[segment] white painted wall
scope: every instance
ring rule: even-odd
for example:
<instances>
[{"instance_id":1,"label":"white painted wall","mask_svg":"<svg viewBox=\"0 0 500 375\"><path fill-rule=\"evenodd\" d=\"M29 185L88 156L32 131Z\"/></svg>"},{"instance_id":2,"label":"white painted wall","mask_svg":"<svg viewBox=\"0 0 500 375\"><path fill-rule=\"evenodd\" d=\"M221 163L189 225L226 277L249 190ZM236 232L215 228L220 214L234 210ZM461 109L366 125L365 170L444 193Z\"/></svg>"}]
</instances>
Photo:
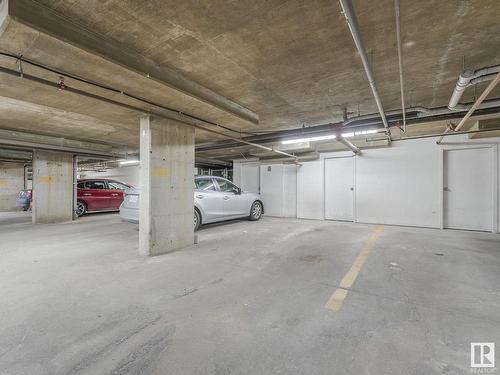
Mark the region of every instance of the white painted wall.
<instances>
[{"instance_id":1,"label":"white painted wall","mask_svg":"<svg viewBox=\"0 0 500 375\"><path fill-rule=\"evenodd\" d=\"M297 166L288 164L283 166L283 183L284 181L283 190L283 207L282 216L285 217L297 218Z\"/></svg>"},{"instance_id":2,"label":"white painted wall","mask_svg":"<svg viewBox=\"0 0 500 375\"><path fill-rule=\"evenodd\" d=\"M267 216L286 217L291 217L295 218L297 214L296 202L297 174L297 166L288 164L260 164L260 192L265 208L265 213Z\"/></svg>"},{"instance_id":3,"label":"white painted wall","mask_svg":"<svg viewBox=\"0 0 500 375\"><path fill-rule=\"evenodd\" d=\"M492 171L495 183L493 204L496 208L494 226L500 233L500 224L497 216L500 211L499 187L500 183L500 155L498 151L500 138L469 139L464 135L447 137L444 144L436 145L436 138L432 138L394 142L391 147L364 150L363 155L355 158L355 222L374 223L439 228L443 226L443 150L458 148L476 147L480 144L492 147L494 161ZM324 159L334 156L353 155L346 151L321 154L320 160L302 163L295 174L289 175L285 183L273 173L265 173L267 164L261 164L260 188L266 202L266 215L290 216L290 212L296 211L296 217L300 218L324 220ZM287 175L277 164L271 164L277 172ZM296 209L287 206L295 195ZM296 192L292 187L296 177ZM282 195L286 199L280 199L280 190Z\"/></svg>"},{"instance_id":4,"label":"white painted wall","mask_svg":"<svg viewBox=\"0 0 500 375\"><path fill-rule=\"evenodd\" d=\"M260 189L260 174L259 163L249 163L241 165L241 178L239 186L242 190L255 193L259 193Z\"/></svg>"},{"instance_id":5,"label":"white painted wall","mask_svg":"<svg viewBox=\"0 0 500 375\"><path fill-rule=\"evenodd\" d=\"M297 218L314 219L324 219L324 205L323 201L324 195L324 164L322 159L317 161L305 162L297 169Z\"/></svg>"},{"instance_id":6,"label":"white painted wall","mask_svg":"<svg viewBox=\"0 0 500 375\"><path fill-rule=\"evenodd\" d=\"M441 148L437 146L433 140L424 139L394 142L390 148L386 148L367 150L355 160L355 218L357 222L432 227L440 227L440 196L442 192L440 186L441 173L440 162Z\"/></svg>"},{"instance_id":7,"label":"white painted wall","mask_svg":"<svg viewBox=\"0 0 500 375\"><path fill-rule=\"evenodd\" d=\"M260 164L257 160L254 159L250 160L233 160L233 182L243 190L248 192L259 193L260 189Z\"/></svg>"},{"instance_id":8,"label":"white painted wall","mask_svg":"<svg viewBox=\"0 0 500 375\"><path fill-rule=\"evenodd\" d=\"M125 166L117 168L109 169L105 171L101 172L83 172L79 174L78 178L105 178L114 179L139 188L139 165L132 165L130 166Z\"/></svg>"},{"instance_id":9,"label":"white painted wall","mask_svg":"<svg viewBox=\"0 0 500 375\"><path fill-rule=\"evenodd\" d=\"M283 176L284 164L262 164L260 167L260 184L261 197L263 201L266 215L281 217L283 214L284 187Z\"/></svg>"}]
</instances>

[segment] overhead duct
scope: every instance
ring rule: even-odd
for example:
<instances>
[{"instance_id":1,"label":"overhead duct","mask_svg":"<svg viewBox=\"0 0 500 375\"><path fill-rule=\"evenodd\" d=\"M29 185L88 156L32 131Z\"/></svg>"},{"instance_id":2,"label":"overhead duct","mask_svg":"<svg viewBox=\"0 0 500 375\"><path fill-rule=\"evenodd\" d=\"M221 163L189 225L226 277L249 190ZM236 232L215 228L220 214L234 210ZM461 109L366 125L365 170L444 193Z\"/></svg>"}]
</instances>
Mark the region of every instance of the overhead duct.
<instances>
[{"instance_id":1,"label":"overhead duct","mask_svg":"<svg viewBox=\"0 0 500 375\"><path fill-rule=\"evenodd\" d=\"M500 65L484 68L475 71L468 68L463 71L460 75L457 82L449 102L448 107L451 110L468 110L469 108L463 105L458 104L463 93L467 87L483 82L493 80L500 71Z\"/></svg>"}]
</instances>

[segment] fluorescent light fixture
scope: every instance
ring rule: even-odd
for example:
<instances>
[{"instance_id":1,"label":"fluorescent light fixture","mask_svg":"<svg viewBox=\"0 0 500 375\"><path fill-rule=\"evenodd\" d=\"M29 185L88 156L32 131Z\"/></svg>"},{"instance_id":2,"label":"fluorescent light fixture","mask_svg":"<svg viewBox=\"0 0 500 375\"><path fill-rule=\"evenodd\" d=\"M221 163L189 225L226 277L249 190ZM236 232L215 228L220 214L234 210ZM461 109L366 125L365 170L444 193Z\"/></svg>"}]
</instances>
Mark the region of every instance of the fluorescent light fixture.
<instances>
[{"instance_id":1,"label":"fluorescent light fixture","mask_svg":"<svg viewBox=\"0 0 500 375\"><path fill-rule=\"evenodd\" d=\"M140 162L139 160L135 159L131 159L127 160L123 160L119 162L121 166L122 165L130 165L139 164Z\"/></svg>"},{"instance_id":2,"label":"fluorescent light fixture","mask_svg":"<svg viewBox=\"0 0 500 375\"><path fill-rule=\"evenodd\" d=\"M293 144L305 142L311 142L324 140L335 139L337 135L330 134L332 135L327 135L321 136L302 138L285 140L280 143L284 144Z\"/></svg>"},{"instance_id":3,"label":"fluorescent light fixture","mask_svg":"<svg viewBox=\"0 0 500 375\"><path fill-rule=\"evenodd\" d=\"M285 144L293 144L305 142L310 142L334 139L336 138L336 135L331 134L331 135L318 136L312 137L294 139L284 140L280 143ZM372 130L364 130L352 132L346 132L341 134L343 138L348 138L361 135L373 134L379 132L375 129L370 129Z\"/></svg>"},{"instance_id":4,"label":"fluorescent light fixture","mask_svg":"<svg viewBox=\"0 0 500 375\"><path fill-rule=\"evenodd\" d=\"M354 132L350 132L342 133L342 137L344 138L348 138L361 135L364 135L377 133L377 130L373 129L369 130L363 130Z\"/></svg>"},{"instance_id":5,"label":"fluorescent light fixture","mask_svg":"<svg viewBox=\"0 0 500 375\"><path fill-rule=\"evenodd\" d=\"M377 133L377 130L376 129L372 129L370 130L364 130L355 132L355 135L361 135L372 134Z\"/></svg>"},{"instance_id":6,"label":"fluorescent light fixture","mask_svg":"<svg viewBox=\"0 0 500 375\"><path fill-rule=\"evenodd\" d=\"M342 137L345 138L349 138L355 136L355 133L353 132L349 132L345 133L342 133Z\"/></svg>"}]
</instances>

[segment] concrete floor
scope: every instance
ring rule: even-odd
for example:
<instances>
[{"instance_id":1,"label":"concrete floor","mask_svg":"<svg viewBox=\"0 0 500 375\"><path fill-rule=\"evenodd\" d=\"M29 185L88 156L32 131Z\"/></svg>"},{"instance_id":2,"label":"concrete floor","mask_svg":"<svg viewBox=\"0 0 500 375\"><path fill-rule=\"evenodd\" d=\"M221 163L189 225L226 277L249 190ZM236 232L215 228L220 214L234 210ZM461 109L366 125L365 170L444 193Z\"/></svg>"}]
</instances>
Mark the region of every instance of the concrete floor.
<instances>
[{"instance_id":1,"label":"concrete floor","mask_svg":"<svg viewBox=\"0 0 500 375\"><path fill-rule=\"evenodd\" d=\"M202 229L199 233L199 244L185 250L153 258L141 258L137 252L138 231L136 225L121 222L115 213L88 216L69 224L32 226L29 222L0 225L0 375L51 374L246 374L447 374L470 373L470 341L500 342L500 236L494 234L397 227L386 227L374 246L339 312L326 309L325 304L351 266L375 228L371 225L265 218L259 222L238 221Z\"/></svg>"}]
</instances>

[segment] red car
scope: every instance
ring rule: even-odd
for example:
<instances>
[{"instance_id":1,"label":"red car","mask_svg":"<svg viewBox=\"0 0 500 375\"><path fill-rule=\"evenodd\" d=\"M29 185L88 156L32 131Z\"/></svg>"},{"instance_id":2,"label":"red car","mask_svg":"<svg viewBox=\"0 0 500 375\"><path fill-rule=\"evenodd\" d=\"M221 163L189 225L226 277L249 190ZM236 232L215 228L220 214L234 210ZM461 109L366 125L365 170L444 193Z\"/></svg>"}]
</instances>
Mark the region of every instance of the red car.
<instances>
[{"instance_id":1,"label":"red car","mask_svg":"<svg viewBox=\"0 0 500 375\"><path fill-rule=\"evenodd\" d=\"M78 180L77 191L77 198L76 213L79 217L90 211L108 211L119 210L121 204L124 198L124 190L131 188L131 186L115 180L107 179L84 179Z\"/></svg>"}]
</instances>

